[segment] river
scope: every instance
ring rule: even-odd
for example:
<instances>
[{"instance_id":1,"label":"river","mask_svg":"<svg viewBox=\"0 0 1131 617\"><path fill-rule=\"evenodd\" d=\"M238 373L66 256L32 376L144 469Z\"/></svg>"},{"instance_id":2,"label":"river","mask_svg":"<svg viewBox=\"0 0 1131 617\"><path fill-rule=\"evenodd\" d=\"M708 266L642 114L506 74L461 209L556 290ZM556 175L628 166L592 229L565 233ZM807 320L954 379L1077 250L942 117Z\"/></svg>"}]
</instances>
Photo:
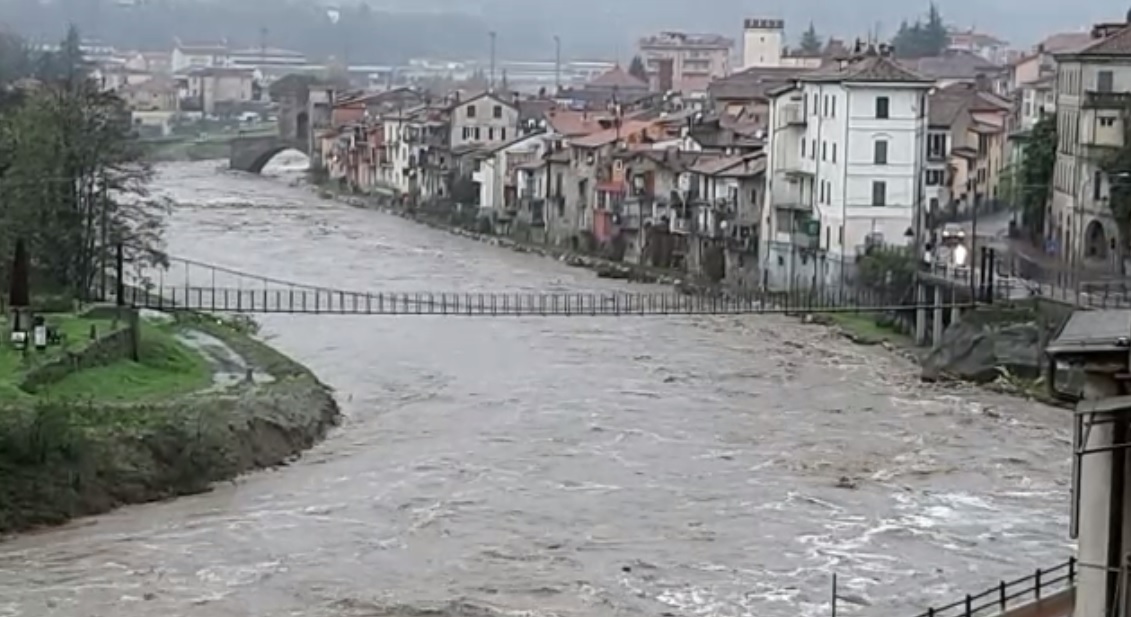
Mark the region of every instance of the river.
<instances>
[{"instance_id":1,"label":"river","mask_svg":"<svg viewBox=\"0 0 1131 617\"><path fill-rule=\"evenodd\" d=\"M1072 553L1067 531L1070 444L1067 412L973 389L922 385L912 364L878 348L858 347L826 330L784 316L557 318L273 316L260 320L271 340L335 387L347 418L341 429L295 464L219 486L208 494L126 509L0 543L0 616L236 616L487 615L812 616L828 614L831 575L838 572L843 594L868 605L841 603L842 614L899 615L1059 562ZM286 279L364 291L554 291L578 289L633 289L640 286L597 279L589 272L453 236L389 216L322 200L294 183L294 169L279 164L259 178L220 172L209 162L162 166L155 188L179 202L170 222L170 254ZM858 481L855 489L837 487L842 476Z\"/></svg>"}]
</instances>

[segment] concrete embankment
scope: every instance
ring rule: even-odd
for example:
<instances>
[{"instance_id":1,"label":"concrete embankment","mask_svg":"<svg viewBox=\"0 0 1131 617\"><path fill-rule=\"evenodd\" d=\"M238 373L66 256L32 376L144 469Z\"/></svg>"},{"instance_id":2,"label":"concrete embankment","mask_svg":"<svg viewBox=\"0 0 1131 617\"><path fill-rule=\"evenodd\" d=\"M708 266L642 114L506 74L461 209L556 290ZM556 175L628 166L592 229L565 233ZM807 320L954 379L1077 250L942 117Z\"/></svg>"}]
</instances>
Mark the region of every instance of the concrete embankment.
<instances>
[{"instance_id":1,"label":"concrete embankment","mask_svg":"<svg viewBox=\"0 0 1131 617\"><path fill-rule=\"evenodd\" d=\"M253 470L283 464L315 444L340 420L340 412L329 387L321 383L309 370L246 333L206 316L185 316L183 327L217 371L213 388L163 401L112 403L49 401L4 410L0 426L0 479L0 534L65 522L74 517L101 513L116 507L207 491L214 482L231 479Z\"/></svg>"}]
</instances>

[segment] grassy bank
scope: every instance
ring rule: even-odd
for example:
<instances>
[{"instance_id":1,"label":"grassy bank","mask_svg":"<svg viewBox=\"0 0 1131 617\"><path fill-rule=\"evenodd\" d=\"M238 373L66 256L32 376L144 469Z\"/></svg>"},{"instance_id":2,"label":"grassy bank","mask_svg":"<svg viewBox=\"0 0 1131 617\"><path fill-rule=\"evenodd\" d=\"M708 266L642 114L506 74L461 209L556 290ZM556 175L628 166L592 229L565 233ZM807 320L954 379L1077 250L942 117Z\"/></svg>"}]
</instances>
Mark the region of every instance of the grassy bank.
<instances>
[{"instance_id":1,"label":"grassy bank","mask_svg":"<svg viewBox=\"0 0 1131 617\"><path fill-rule=\"evenodd\" d=\"M186 316L173 323L144 325L140 362L124 360L77 372L35 393L0 400L0 534L64 522L76 516L99 513L120 506L205 491L212 483L250 470L282 463L318 441L340 416L330 392L308 370L252 337L248 328L200 316ZM270 373L276 381L264 385L246 384L219 392L198 393L201 386L210 384L211 372L205 357L175 340L177 328L202 330L225 342L258 371Z\"/></svg>"}]
</instances>

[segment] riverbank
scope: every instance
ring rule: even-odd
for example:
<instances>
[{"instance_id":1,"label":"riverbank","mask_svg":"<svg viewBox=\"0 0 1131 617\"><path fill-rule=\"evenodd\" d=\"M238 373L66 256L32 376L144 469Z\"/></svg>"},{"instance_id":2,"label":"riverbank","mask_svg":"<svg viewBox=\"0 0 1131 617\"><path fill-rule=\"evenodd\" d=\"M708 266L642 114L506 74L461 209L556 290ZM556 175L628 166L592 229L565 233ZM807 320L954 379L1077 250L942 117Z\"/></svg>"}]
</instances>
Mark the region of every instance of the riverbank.
<instances>
[{"instance_id":1,"label":"riverbank","mask_svg":"<svg viewBox=\"0 0 1131 617\"><path fill-rule=\"evenodd\" d=\"M344 194L330 186L322 185L311 187L322 197L360 208L375 210L456 235L514 251L556 260L571 266L592 270L602 277L673 286L679 293L703 295L732 293L726 287L706 281L696 280L686 274L633 264L613 261L555 246L529 243L515 238L469 229L469 225L455 222L449 213L436 213L424 209L412 210L396 205L391 196ZM834 333L859 345L880 347L922 367L933 350L916 345L913 338L887 315L865 311L836 313L810 312L800 309L785 313L801 318L804 323L827 328ZM936 371L929 377L930 381L976 382L994 391L1052 404L1059 404L1045 392L1043 383L1037 376L1023 376L1004 370L998 372L995 357L982 354L985 365L980 372L993 371L1001 373L1001 378L989 382L979 379L967 379L959 375L941 375ZM952 355L960 356L966 353L966 349L955 349ZM768 296L762 299L771 304L780 298ZM993 339L997 333L986 331L984 338Z\"/></svg>"},{"instance_id":2,"label":"riverbank","mask_svg":"<svg viewBox=\"0 0 1131 617\"><path fill-rule=\"evenodd\" d=\"M200 315L179 315L150 322L146 328L160 328L171 336L159 342L168 360L181 363L167 375L191 376L192 391L185 391L186 381L163 383L155 373L137 372L139 363L111 362L74 373L42 388L40 394L0 402L0 503L0 534L59 524L76 517L105 512L123 505L141 503L207 491L214 482L232 479L245 472L283 464L319 441L341 418L331 390L304 367L255 338L246 324ZM129 374L129 385L112 379Z\"/></svg>"}]
</instances>

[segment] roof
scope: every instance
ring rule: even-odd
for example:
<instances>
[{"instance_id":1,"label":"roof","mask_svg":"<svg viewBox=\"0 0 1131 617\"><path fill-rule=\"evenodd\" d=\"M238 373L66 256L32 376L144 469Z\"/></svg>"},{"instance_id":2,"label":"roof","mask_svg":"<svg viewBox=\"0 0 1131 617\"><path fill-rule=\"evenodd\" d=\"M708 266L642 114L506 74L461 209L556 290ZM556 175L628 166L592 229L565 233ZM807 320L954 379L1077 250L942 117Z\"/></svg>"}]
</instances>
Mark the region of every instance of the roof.
<instances>
[{"instance_id":1,"label":"roof","mask_svg":"<svg viewBox=\"0 0 1131 617\"><path fill-rule=\"evenodd\" d=\"M1097 24L1092 30L1091 35L1092 41L1074 50L1066 50L1055 55L1059 56L1092 57L1131 56L1131 25L1124 23L1116 24Z\"/></svg>"},{"instance_id":2,"label":"roof","mask_svg":"<svg viewBox=\"0 0 1131 617\"><path fill-rule=\"evenodd\" d=\"M723 78L714 81L709 84L708 91L712 98L719 100L748 100L767 99L770 91L814 70L809 69L790 67L752 67Z\"/></svg>"},{"instance_id":3,"label":"roof","mask_svg":"<svg viewBox=\"0 0 1131 617\"><path fill-rule=\"evenodd\" d=\"M611 122L614 116L608 112L594 112L551 109L545 115L547 122L554 131L566 137L578 137L591 134L605 129L601 122Z\"/></svg>"},{"instance_id":4,"label":"roof","mask_svg":"<svg viewBox=\"0 0 1131 617\"><path fill-rule=\"evenodd\" d=\"M940 89L930 95L928 103L929 127L950 127L964 114L975 112L998 112L1009 113L1012 109L1011 103L992 93L979 89L977 85L968 83L956 83ZM995 132L1001 129L995 128Z\"/></svg>"},{"instance_id":5,"label":"roof","mask_svg":"<svg viewBox=\"0 0 1131 617\"><path fill-rule=\"evenodd\" d=\"M603 130L580 138L572 141L570 145L586 148L594 148L610 144L618 140L619 137L623 137L643 131L654 124L652 121L629 121L621 123L621 126Z\"/></svg>"},{"instance_id":6,"label":"roof","mask_svg":"<svg viewBox=\"0 0 1131 617\"><path fill-rule=\"evenodd\" d=\"M701 159L690 171L698 174L712 176L750 177L764 172L766 164L764 153L759 152L740 155L726 156L710 159Z\"/></svg>"},{"instance_id":7,"label":"roof","mask_svg":"<svg viewBox=\"0 0 1131 617\"><path fill-rule=\"evenodd\" d=\"M1069 318L1056 338L1047 345L1046 353L1050 355L1061 355L1067 353L1097 351L1126 351L1131 345L1128 341L1131 337L1131 310L1120 309L1115 310L1076 311Z\"/></svg>"},{"instance_id":8,"label":"roof","mask_svg":"<svg viewBox=\"0 0 1131 617\"><path fill-rule=\"evenodd\" d=\"M1042 52L1054 54L1067 52L1079 49L1089 44L1092 40L1092 36L1090 32L1068 32L1054 34L1046 38L1038 44L1037 49Z\"/></svg>"},{"instance_id":9,"label":"roof","mask_svg":"<svg viewBox=\"0 0 1131 617\"><path fill-rule=\"evenodd\" d=\"M901 64L891 56L872 49L847 61L835 63L811 73L803 75L798 80L806 82L854 82L879 83L932 84L932 80Z\"/></svg>"},{"instance_id":10,"label":"roof","mask_svg":"<svg viewBox=\"0 0 1131 617\"><path fill-rule=\"evenodd\" d=\"M490 153L495 153L528 140L541 137L545 134L541 132L531 133L523 134L502 143L485 146L484 151Z\"/></svg>"},{"instance_id":11,"label":"roof","mask_svg":"<svg viewBox=\"0 0 1131 617\"><path fill-rule=\"evenodd\" d=\"M488 97L505 106L515 109L515 105L499 96L493 91L487 90L469 96L460 100L452 102L448 109L454 109L463 105L467 105L480 99Z\"/></svg>"},{"instance_id":12,"label":"roof","mask_svg":"<svg viewBox=\"0 0 1131 617\"><path fill-rule=\"evenodd\" d=\"M925 57L907 61L908 68L926 77L937 79L972 79L981 74L996 73L1001 72L1004 68L972 52L964 50L950 50L941 55Z\"/></svg>"},{"instance_id":13,"label":"roof","mask_svg":"<svg viewBox=\"0 0 1131 617\"><path fill-rule=\"evenodd\" d=\"M674 148L666 148L664 149L642 149L632 150L621 153L619 157L628 159L639 158L650 160L657 165L678 173L689 171L702 159L716 159L717 155L699 152L685 151Z\"/></svg>"},{"instance_id":14,"label":"roof","mask_svg":"<svg viewBox=\"0 0 1131 617\"><path fill-rule=\"evenodd\" d=\"M618 64L607 71L587 83L586 86L613 88L646 89L648 84L627 72Z\"/></svg>"}]
</instances>

